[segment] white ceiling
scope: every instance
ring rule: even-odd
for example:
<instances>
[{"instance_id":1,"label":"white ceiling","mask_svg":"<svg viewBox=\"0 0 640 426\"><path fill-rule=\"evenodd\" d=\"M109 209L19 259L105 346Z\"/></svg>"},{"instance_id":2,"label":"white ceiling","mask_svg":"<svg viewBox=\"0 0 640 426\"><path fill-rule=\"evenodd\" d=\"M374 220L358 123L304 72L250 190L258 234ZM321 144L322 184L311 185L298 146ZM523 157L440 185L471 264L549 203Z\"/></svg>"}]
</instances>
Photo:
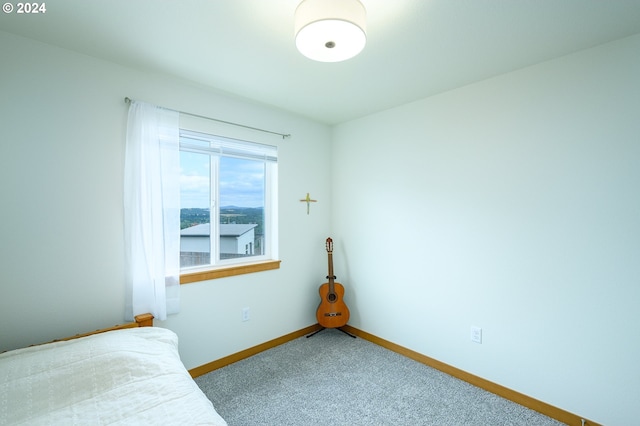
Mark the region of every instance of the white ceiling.
<instances>
[{"instance_id":1,"label":"white ceiling","mask_svg":"<svg viewBox=\"0 0 640 426\"><path fill-rule=\"evenodd\" d=\"M296 51L293 30L293 16L298 0L48 0L44 14L30 16L0 13L0 30L24 36L138 69L176 76L302 115L327 124L335 124L419 99L497 75L640 32L640 0L361 0L367 10L367 45L359 56L341 63L318 63L305 58Z\"/></svg>"}]
</instances>

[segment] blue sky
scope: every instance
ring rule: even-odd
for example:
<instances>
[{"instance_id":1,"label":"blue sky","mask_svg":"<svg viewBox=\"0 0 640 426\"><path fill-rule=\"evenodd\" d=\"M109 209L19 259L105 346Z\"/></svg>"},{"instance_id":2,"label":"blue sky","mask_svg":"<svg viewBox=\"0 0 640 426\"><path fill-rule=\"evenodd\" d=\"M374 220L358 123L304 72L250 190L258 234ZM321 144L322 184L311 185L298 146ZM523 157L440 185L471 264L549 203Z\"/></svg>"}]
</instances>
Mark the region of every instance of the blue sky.
<instances>
[{"instance_id":1,"label":"blue sky","mask_svg":"<svg viewBox=\"0 0 640 426\"><path fill-rule=\"evenodd\" d=\"M220 157L220 201L219 206L232 205L242 207L264 207L264 181L265 167L263 162L227 157ZM210 168L208 155L188 152L181 152L181 208L210 208L209 194Z\"/></svg>"}]
</instances>

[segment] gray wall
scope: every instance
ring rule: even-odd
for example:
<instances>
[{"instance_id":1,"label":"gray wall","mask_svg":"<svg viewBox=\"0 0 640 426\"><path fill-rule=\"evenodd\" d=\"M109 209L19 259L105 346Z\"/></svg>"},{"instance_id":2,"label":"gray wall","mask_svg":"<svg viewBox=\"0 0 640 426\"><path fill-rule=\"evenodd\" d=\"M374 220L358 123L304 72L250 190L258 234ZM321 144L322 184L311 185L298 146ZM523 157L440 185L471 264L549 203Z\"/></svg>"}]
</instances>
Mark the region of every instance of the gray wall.
<instances>
[{"instance_id":1,"label":"gray wall","mask_svg":"<svg viewBox=\"0 0 640 426\"><path fill-rule=\"evenodd\" d=\"M609 425L637 424L635 408L640 390L640 309L640 48L639 35L468 86L338 126L333 138L333 214L337 270L342 270L354 326L540 400ZM471 343L470 326L482 327L483 344Z\"/></svg>"},{"instance_id":2,"label":"gray wall","mask_svg":"<svg viewBox=\"0 0 640 426\"><path fill-rule=\"evenodd\" d=\"M222 126L209 128L279 147L279 233L281 269L182 286L182 312L157 325L171 328L179 334L181 357L189 369L316 323L315 310L318 303L317 289L327 275L324 241L329 231L330 205L330 128L300 117L220 93L215 93L188 82L141 72L0 32L0 121L0 193L2 197L0 228L0 351L124 322L123 178L126 111L125 96L184 111L292 134L290 139ZM298 202L309 192L317 199L309 216L304 203ZM251 321L241 322L241 309L251 308Z\"/></svg>"}]
</instances>

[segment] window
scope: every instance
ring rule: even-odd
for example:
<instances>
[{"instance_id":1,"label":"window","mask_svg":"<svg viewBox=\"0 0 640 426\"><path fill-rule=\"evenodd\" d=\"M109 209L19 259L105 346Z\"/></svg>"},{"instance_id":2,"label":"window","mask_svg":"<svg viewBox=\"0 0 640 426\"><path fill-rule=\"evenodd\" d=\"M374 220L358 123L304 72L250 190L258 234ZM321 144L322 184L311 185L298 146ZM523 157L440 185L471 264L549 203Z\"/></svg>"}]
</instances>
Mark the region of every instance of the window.
<instances>
[{"instance_id":1,"label":"window","mask_svg":"<svg viewBox=\"0 0 640 426\"><path fill-rule=\"evenodd\" d=\"M183 276L195 271L212 270L250 263L267 262L277 258L276 208L277 204L277 147L186 130L180 130L180 150L181 234L180 238L181 252L181 271Z\"/></svg>"}]
</instances>

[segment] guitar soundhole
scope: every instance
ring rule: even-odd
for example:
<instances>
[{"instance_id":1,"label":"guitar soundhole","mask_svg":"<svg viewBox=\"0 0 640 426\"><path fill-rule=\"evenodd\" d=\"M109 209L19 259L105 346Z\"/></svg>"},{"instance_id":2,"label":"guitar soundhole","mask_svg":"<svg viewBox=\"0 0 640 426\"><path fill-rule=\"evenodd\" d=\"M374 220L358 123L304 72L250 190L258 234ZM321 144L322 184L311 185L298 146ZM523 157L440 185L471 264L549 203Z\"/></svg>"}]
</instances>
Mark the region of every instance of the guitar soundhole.
<instances>
[{"instance_id":1,"label":"guitar soundhole","mask_svg":"<svg viewBox=\"0 0 640 426\"><path fill-rule=\"evenodd\" d=\"M327 299L330 303L334 303L337 299L337 295L333 293L329 294L328 293Z\"/></svg>"}]
</instances>

